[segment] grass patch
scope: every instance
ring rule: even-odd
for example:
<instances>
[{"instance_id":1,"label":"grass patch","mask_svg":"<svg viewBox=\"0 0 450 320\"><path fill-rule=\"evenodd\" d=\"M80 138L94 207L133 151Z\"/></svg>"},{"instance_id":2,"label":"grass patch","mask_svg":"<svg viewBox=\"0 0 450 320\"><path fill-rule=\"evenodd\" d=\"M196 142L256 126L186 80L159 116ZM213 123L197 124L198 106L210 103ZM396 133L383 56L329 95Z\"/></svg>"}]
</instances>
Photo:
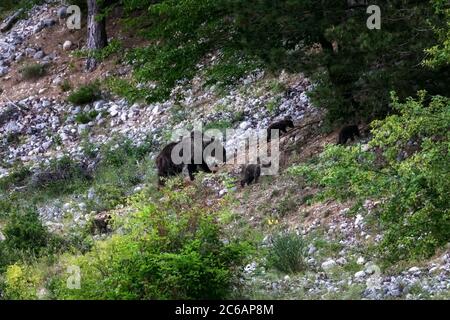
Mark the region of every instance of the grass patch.
<instances>
[{"instance_id":1,"label":"grass patch","mask_svg":"<svg viewBox=\"0 0 450 320\"><path fill-rule=\"evenodd\" d=\"M23 80L33 80L38 79L46 75L47 64L30 64L26 65L20 69L20 71Z\"/></svg>"},{"instance_id":2,"label":"grass patch","mask_svg":"<svg viewBox=\"0 0 450 320\"><path fill-rule=\"evenodd\" d=\"M71 93L68 98L68 101L76 105L81 105L93 102L101 98L101 92L100 87L98 83L91 83L86 85L81 86L76 90Z\"/></svg>"},{"instance_id":3,"label":"grass patch","mask_svg":"<svg viewBox=\"0 0 450 320\"><path fill-rule=\"evenodd\" d=\"M90 112L81 112L76 115L75 120L77 123L82 124L86 124L92 121L96 118L99 113L99 112L95 110L91 110Z\"/></svg>"},{"instance_id":4,"label":"grass patch","mask_svg":"<svg viewBox=\"0 0 450 320\"><path fill-rule=\"evenodd\" d=\"M269 263L278 270L285 273L295 273L303 271L306 269L306 263L305 259L306 255L306 244L302 237L292 232L279 235L274 238L273 246L270 250L268 258Z\"/></svg>"}]
</instances>

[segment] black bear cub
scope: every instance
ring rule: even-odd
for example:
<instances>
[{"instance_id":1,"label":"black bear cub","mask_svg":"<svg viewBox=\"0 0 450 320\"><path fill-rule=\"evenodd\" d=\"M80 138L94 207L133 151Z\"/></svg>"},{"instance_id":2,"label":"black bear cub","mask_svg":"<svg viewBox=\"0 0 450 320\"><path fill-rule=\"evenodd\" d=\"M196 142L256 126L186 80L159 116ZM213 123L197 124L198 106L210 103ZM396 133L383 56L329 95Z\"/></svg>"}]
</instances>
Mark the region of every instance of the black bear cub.
<instances>
[{"instance_id":1,"label":"black bear cub","mask_svg":"<svg viewBox=\"0 0 450 320\"><path fill-rule=\"evenodd\" d=\"M261 168L259 164L249 164L244 167L243 172L244 175L242 180L241 181L241 186L244 188L245 184L250 185L252 182L257 183L261 173Z\"/></svg>"},{"instance_id":2,"label":"black bear cub","mask_svg":"<svg viewBox=\"0 0 450 320\"><path fill-rule=\"evenodd\" d=\"M355 137L360 137L360 132L357 125L349 125L344 127L343 127L339 133L338 142L339 145L345 145L349 139L353 141L355 140Z\"/></svg>"},{"instance_id":3,"label":"black bear cub","mask_svg":"<svg viewBox=\"0 0 450 320\"><path fill-rule=\"evenodd\" d=\"M269 142L271 139L271 131L272 129L276 130L277 129L280 131L280 136L281 134L281 133L285 133L288 131L285 129L290 128L294 128L294 124L292 120L288 118L285 119L277 122L272 123L268 128L267 131L267 141Z\"/></svg>"}]
</instances>

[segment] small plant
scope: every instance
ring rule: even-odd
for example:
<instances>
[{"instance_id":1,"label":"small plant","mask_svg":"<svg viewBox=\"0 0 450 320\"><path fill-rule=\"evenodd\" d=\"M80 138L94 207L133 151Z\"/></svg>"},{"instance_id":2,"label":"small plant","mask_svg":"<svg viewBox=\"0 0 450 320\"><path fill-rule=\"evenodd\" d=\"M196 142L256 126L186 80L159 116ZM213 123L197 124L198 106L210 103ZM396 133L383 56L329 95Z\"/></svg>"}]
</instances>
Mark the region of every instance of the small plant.
<instances>
[{"instance_id":1,"label":"small plant","mask_svg":"<svg viewBox=\"0 0 450 320\"><path fill-rule=\"evenodd\" d=\"M211 122L205 125L204 128L205 131L212 129L217 129L224 133L227 130L225 129L229 129L233 127L233 125L231 121L227 120L223 119L225 120L219 120Z\"/></svg>"},{"instance_id":2,"label":"small plant","mask_svg":"<svg viewBox=\"0 0 450 320\"><path fill-rule=\"evenodd\" d=\"M20 71L21 75L24 80L32 80L37 79L43 77L46 73L46 71L47 65L43 64L30 64L21 68Z\"/></svg>"},{"instance_id":3,"label":"small plant","mask_svg":"<svg viewBox=\"0 0 450 320\"><path fill-rule=\"evenodd\" d=\"M282 93L286 91L286 86L282 83L276 80L271 80L269 83L269 85L270 89L273 93L278 94Z\"/></svg>"},{"instance_id":4,"label":"small plant","mask_svg":"<svg viewBox=\"0 0 450 320\"><path fill-rule=\"evenodd\" d=\"M279 100L280 99L272 99L267 103L266 108L269 112L269 113L274 114L277 109L278 108L280 103Z\"/></svg>"},{"instance_id":5,"label":"small plant","mask_svg":"<svg viewBox=\"0 0 450 320\"><path fill-rule=\"evenodd\" d=\"M274 238L273 245L269 253L268 259L270 264L281 272L288 273L294 273L303 271L306 267L305 259L306 253L306 245L303 239L298 235L292 232L279 235Z\"/></svg>"},{"instance_id":6,"label":"small plant","mask_svg":"<svg viewBox=\"0 0 450 320\"><path fill-rule=\"evenodd\" d=\"M75 120L77 123L82 124L86 124L90 122L96 118L99 113L95 110L91 110L90 112L81 112L76 115Z\"/></svg>"},{"instance_id":7,"label":"small plant","mask_svg":"<svg viewBox=\"0 0 450 320\"><path fill-rule=\"evenodd\" d=\"M295 210L298 206L298 202L299 202L293 195L289 194L284 197L278 204L277 212L280 217L284 217L285 216L289 213Z\"/></svg>"},{"instance_id":8,"label":"small plant","mask_svg":"<svg viewBox=\"0 0 450 320\"><path fill-rule=\"evenodd\" d=\"M64 92L66 92L72 89L72 88L71 84L69 80L65 79L60 85L61 90Z\"/></svg>"},{"instance_id":9,"label":"small plant","mask_svg":"<svg viewBox=\"0 0 450 320\"><path fill-rule=\"evenodd\" d=\"M89 83L91 84L84 85L80 87L75 91L70 94L68 98L68 101L76 105L80 105L90 103L95 101L100 98L101 94L101 92L98 84L96 83Z\"/></svg>"}]
</instances>

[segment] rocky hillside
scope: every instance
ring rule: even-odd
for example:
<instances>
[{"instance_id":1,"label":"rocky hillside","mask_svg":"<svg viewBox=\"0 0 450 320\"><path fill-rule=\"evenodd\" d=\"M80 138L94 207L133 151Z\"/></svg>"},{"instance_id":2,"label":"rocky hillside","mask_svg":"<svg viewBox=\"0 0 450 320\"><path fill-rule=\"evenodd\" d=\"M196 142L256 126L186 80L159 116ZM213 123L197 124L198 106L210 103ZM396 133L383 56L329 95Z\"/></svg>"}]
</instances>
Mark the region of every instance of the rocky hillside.
<instances>
[{"instance_id":1,"label":"rocky hillside","mask_svg":"<svg viewBox=\"0 0 450 320\"><path fill-rule=\"evenodd\" d=\"M431 256L386 262L377 249L387 236L379 217L387 196L323 196L324 183L312 183L304 176L296 174L298 167L324 163L324 169L317 174L325 177L328 161L321 158L322 152L335 145L339 131L325 126L326 109L312 103L308 93L316 86L303 72L273 72L261 67L254 68L225 88L208 82L204 72L220 59L221 52L209 53L196 68L196 75L172 87L168 98L157 102L135 101L122 97L105 85L118 77L134 83L133 66L122 56L122 52L148 45L148 41L119 24L121 12L113 12L114 22L106 25L110 43L120 43L121 48L105 55L96 70L89 73L84 70L86 25L80 30L70 30L65 27L59 4L50 2L34 6L8 30L0 33L0 262L0 299L95 298L93 287L120 283L124 286L141 283L141 274L125 279L114 278L126 259L120 260L124 246L142 245L135 241L146 222L134 220L156 210L167 216L185 214L191 214L204 211L215 220L223 244L246 241L245 255L234 262L228 295L208 293L215 297L286 299L413 299L448 298L450 293L450 251L440 245ZM189 128L200 121L206 128L237 129L234 136L227 137L226 148L236 147L239 137L254 129L266 129L269 124L290 116L296 126L280 140L281 159L279 175L262 177L259 183L241 187L239 183L239 166L225 165L215 174L200 173L194 182L190 182L185 174L169 183L163 191L157 188L154 158L168 142L174 129ZM174 294L147 288L142 291L129 288L117 295L99 294L99 298L170 298ZM377 133L370 134L363 124L361 137L342 149L368 153L373 147L370 142ZM66 266L81 265L81 289L71 290L64 287ZM34 223L40 235L30 240L12 239L13 231ZM88 267L83 259L109 267L103 279ZM94 251L117 257L118 261L96 260ZM30 255L32 259L22 259L15 249ZM172 249L161 249L164 254L179 252ZM182 224L166 228L184 230ZM35 208L36 220L30 212L28 208ZM166 218L153 221L156 225Z\"/></svg>"}]
</instances>

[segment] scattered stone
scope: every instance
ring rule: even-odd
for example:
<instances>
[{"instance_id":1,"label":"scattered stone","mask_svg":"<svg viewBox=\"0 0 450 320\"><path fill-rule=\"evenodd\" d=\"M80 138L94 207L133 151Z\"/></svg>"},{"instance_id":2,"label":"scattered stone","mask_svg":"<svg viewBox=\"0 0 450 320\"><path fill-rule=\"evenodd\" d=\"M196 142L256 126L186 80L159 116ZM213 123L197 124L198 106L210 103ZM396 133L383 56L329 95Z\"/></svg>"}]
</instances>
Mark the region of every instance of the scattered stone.
<instances>
[{"instance_id":1,"label":"scattered stone","mask_svg":"<svg viewBox=\"0 0 450 320\"><path fill-rule=\"evenodd\" d=\"M73 45L71 41L67 40L63 43L63 50L66 51L72 50L71 49Z\"/></svg>"},{"instance_id":2,"label":"scattered stone","mask_svg":"<svg viewBox=\"0 0 450 320\"><path fill-rule=\"evenodd\" d=\"M5 19L0 25L0 32L5 32L11 29L15 23L23 13L25 11L22 9L20 9Z\"/></svg>"},{"instance_id":3,"label":"scattered stone","mask_svg":"<svg viewBox=\"0 0 450 320\"><path fill-rule=\"evenodd\" d=\"M327 271L335 267L336 265L336 261L332 260L334 259L330 259L328 260L324 262L323 262L321 266L323 270Z\"/></svg>"}]
</instances>

